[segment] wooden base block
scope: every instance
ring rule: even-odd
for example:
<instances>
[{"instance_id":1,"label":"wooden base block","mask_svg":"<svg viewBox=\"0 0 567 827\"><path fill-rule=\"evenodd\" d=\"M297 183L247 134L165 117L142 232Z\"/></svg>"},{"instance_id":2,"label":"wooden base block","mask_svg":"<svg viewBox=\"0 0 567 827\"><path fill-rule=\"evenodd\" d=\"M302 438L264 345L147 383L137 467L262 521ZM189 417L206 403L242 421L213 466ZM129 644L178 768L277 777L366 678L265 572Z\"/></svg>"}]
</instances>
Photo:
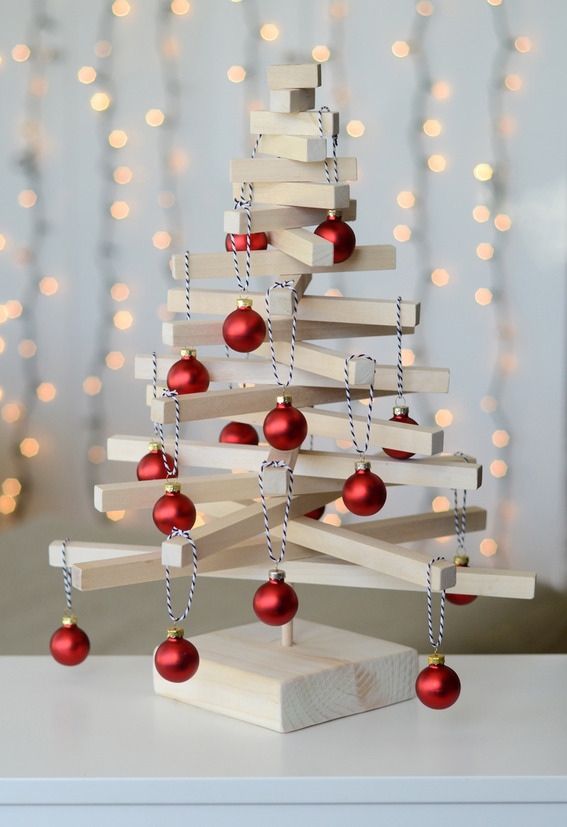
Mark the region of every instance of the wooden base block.
<instances>
[{"instance_id":1,"label":"wooden base block","mask_svg":"<svg viewBox=\"0 0 567 827\"><path fill-rule=\"evenodd\" d=\"M184 683L171 683L160 677L154 669L154 690L158 694L211 711L281 732L288 732L413 698L418 666L417 652L411 648L363 635L304 621L295 621L294 626L294 642L292 646L282 646L280 628L257 623L205 634L191 638L200 655L200 665L196 676Z\"/></svg>"}]
</instances>

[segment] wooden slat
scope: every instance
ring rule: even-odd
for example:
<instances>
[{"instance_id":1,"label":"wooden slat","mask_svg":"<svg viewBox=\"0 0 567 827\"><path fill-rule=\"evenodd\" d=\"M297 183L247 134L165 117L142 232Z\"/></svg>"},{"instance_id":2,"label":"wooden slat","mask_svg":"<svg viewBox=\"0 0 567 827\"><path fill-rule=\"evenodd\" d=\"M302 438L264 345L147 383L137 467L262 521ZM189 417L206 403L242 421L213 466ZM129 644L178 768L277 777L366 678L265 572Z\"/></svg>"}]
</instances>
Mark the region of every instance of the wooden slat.
<instances>
[{"instance_id":1,"label":"wooden slat","mask_svg":"<svg viewBox=\"0 0 567 827\"><path fill-rule=\"evenodd\" d=\"M333 296L310 296L304 296L298 307L297 318L304 320L338 322L348 319L352 323L366 324L372 323L396 326L397 302L392 300L357 299ZM410 326L415 327L420 323L420 302L402 301L400 305L400 314L402 326Z\"/></svg>"},{"instance_id":2,"label":"wooden slat","mask_svg":"<svg viewBox=\"0 0 567 827\"><path fill-rule=\"evenodd\" d=\"M443 512L429 512L406 515L402 517L380 519L368 521L361 521L352 524L347 527L356 533L377 538L398 544L450 536L455 535L455 514L453 509ZM487 513L485 509L474 506L468 506L466 510L466 526L467 532L484 531L486 526ZM462 509L457 512L458 519L462 520Z\"/></svg>"},{"instance_id":3,"label":"wooden slat","mask_svg":"<svg viewBox=\"0 0 567 827\"><path fill-rule=\"evenodd\" d=\"M235 290L209 290L190 288L190 300L191 314L216 315L226 316L234 309L236 300L239 295ZM270 290L270 311L272 315L282 315L291 316L293 312L293 296L291 290L277 287ZM168 291L168 310L182 313L186 312L186 293L185 288L173 288ZM247 295L253 302L254 309L265 318L267 314L265 304L266 292L252 291L247 291ZM308 273L290 279L300 300L312 279L312 274Z\"/></svg>"},{"instance_id":4,"label":"wooden slat","mask_svg":"<svg viewBox=\"0 0 567 827\"><path fill-rule=\"evenodd\" d=\"M268 86L269 90L304 88L318 88L321 84L321 63L312 62L305 64L288 64L270 65L267 70Z\"/></svg>"},{"instance_id":5,"label":"wooden slat","mask_svg":"<svg viewBox=\"0 0 567 827\"><path fill-rule=\"evenodd\" d=\"M300 261L310 266L329 266L333 264L335 251L334 244L330 241L302 228L272 231L269 235L269 241L270 245Z\"/></svg>"},{"instance_id":6,"label":"wooden slat","mask_svg":"<svg viewBox=\"0 0 567 827\"><path fill-rule=\"evenodd\" d=\"M328 158L324 161L305 163L287 159L256 158L252 159L233 159L230 163L230 182L240 184L244 182L250 183L265 182L327 182L327 170L332 181L336 181L334 162L332 158ZM357 159L353 157L339 157L337 163L338 182L357 181Z\"/></svg>"},{"instance_id":7,"label":"wooden slat","mask_svg":"<svg viewBox=\"0 0 567 827\"><path fill-rule=\"evenodd\" d=\"M350 354L308 343L296 342L294 353L294 368L301 369L318 376L326 377L344 385L345 367L345 360ZM350 359L347 369L348 380L350 385L369 385L374 376L374 368L372 362L366 359ZM276 360L282 364L289 364L290 347L288 342L274 340L273 345ZM259 354L269 358L270 352L270 344L263 344L259 350Z\"/></svg>"},{"instance_id":8,"label":"wooden slat","mask_svg":"<svg viewBox=\"0 0 567 827\"><path fill-rule=\"evenodd\" d=\"M268 231L282 229L317 226L327 218L327 209L273 205L251 205L251 232ZM223 229L225 233L243 234L247 232L247 225L248 219L244 207L225 211L223 221ZM347 222L356 221L356 200L351 199L348 207L341 209L343 220Z\"/></svg>"},{"instance_id":9,"label":"wooden slat","mask_svg":"<svg viewBox=\"0 0 567 827\"><path fill-rule=\"evenodd\" d=\"M279 134L269 135L261 135L258 145L258 151L261 153L303 162L314 162L324 160L327 156L327 142L326 138Z\"/></svg>"},{"instance_id":10,"label":"wooden slat","mask_svg":"<svg viewBox=\"0 0 567 827\"><path fill-rule=\"evenodd\" d=\"M267 110L252 110L250 114L250 130L251 134L272 135L287 135L313 137L320 137L319 112L278 113ZM338 135L340 121L338 112L323 112L321 116L322 131L324 136L331 136Z\"/></svg>"},{"instance_id":11,"label":"wooden slat","mask_svg":"<svg viewBox=\"0 0 567 827\"><path fill-rule=\"evenodd\" d=\"M254 184L253 191L254 202L259 203L341 210L350 204L350 187L348 183L311 183L307 182L275 183L259 183ZM237 198L241 197L241 184L233 184L233 197ZM249 188L245 184L244 191L244 199L250 198Z\"/></svg>"},{"instance_id":12,"label":"wooden slat","mask_svg":"<svg viewBox=\"0 0 567 827\"><path fill-rule=\"evenodd\" d=\"M270 111L288 113L293 112L306 111L315 108L315 89L286 89L271 90L269 106Z\"/></svg>"}]
</instances>

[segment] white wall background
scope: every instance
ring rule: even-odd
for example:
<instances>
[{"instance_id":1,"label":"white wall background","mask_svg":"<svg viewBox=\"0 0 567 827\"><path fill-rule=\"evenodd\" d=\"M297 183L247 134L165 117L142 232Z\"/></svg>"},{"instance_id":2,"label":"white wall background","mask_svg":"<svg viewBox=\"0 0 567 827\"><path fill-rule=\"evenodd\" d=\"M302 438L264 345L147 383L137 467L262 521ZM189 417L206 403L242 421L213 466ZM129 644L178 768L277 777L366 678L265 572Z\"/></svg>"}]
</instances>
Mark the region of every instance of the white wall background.
<instances>
[{"instance_id":1,"label":"white wall background","mask_svg":"<svg viewBox=\"0 0 567 827\"><path fill-rule=\"evenodd\" d=\"M0 254L0 306L15 300L23 305L23 315L0 323L0 481L23 475L31 484L20 496L16 515L71 514L85 518L85 539L92 519L91 482L122 479L133 472L105 462L94 467L86 458L93 414L101 415L101 433L151 434L143 384L132 379L135 353L165 352L158 313L170 284L168 262L171 252L222 250L222 210L232 207L227 161L248 155L247 108L253 102L268 106L265 72L268 64L307 61L318 43L331 49L317 103L341 110L340 153L359 157L360 179L351 189L358 202L358 243L392 243L395 225L409 225L412 239L398 244L397 272L323 278L312 289L340 288L344 294L422 300L422 323L412 342L420 364L451 368L450 395L413 403L411 412L425 425L439 408L451 409L454 418L446 433L446 451L473 454L485 467L484 485L467 500L490 510L487 537L496 537L499 551L485 564L537 570L542 579L562 589L566 581L564 445L566 112L561 89L567 66L563 40L567 9L559 0L505 0L499 7L480 0L435 0L433 15L421 17L413 0L351 0L343 17L332 17L340 7L334 2L193 0L188 14L173 15L167 3L132 0L126 17L113 16L108 2L4 2L0 37L0 175L0 231L5 242ZM507 234L471 217L476 204L492 205L496 187L476 180L472 169L483 161L499 170L505 200L497 209L513 219ZM424 500L398 490L391 495L392 511L409 512ZM165 172L167 143L187 156L186 167L174 175ZM16 461L14 451L24 435L39 440L38 456ZM450 96L442 101L429 94L425 73L450 85ZM103 379L103 392L93 399L83 392L84 377L96 373ZM113 103L106 112L94 112L89 100L96 91L108 91ZM58 394L50 403L34 400L38 382L52 382ZM106 138L113 128L125 130L129 141L123 149L110 149ZM125 366L116 372L101 366L109 350L125 354ZM507 448L494 447L491 433L505 422L512 438ZM400 208L395 197L403 190L414 190L419 200L413 211ZM430 139L420 131L424 118L437 118L443 126L440 136ZM119 304L110 299L109 288L116 281L129 285L129 299ZM495 145L494 117L513 119L512 130ZM121 164L133 170L132 182L121 186L112 180L112 170ZM134 316L127 331L115 329L111 316L123 308ZM490 393L497 397L500 419L481 411L480 400ZM433 268L446 268L451 278L445 287L434 287L428 277ZM151 239L161 229L174 234L170 248L158 251ZM49 298L37 289L44 275L57 278L59 289ZM430 173L425 162L435 152L447 159L445 172ZM112 220L108 206L116 200L128 202L128 218ZM164 126L152 129L144 118L153 107L167 114ZM265 22L276 23L281 35L270 43L257 34ZM373 355L392 364L395 345L380 341ZM351 139L343 128L352 118L364 121L364 135ZM85 86L76 76L83 65L97 68L97 81ZM494 301L484 308L474 301L478 287L493 289ZM247 68L247 80L237 85L226 78L234 64ZM26 406L18 423L5 422L5 405ZM27 360L18 353L25 338L37 342L37 356ZM35 207L20 207L20 192L31 188L39 195ZM410 40L411 54L402 60L392 53L393 42ZM488 469L499 458L508 464L508 476L497 480ZM480 260L475 248L489 241L497 252L491 261ZM502 88L505 74L519 75L523 84L517 92ZM18 62L11 54L18 43L31 46L30 59ZM32 135L40 136L31 147L35 170L20 164ZM166 189L177 196L175 208L160 207L159 194ZM530 38L531 50L523 55L512 46L517 35ZM113 47L109 58L96 57L95 44L104 39ZM466 543L473 562L480 564L479 536ZM166 83L179 80L179 97L169 95ZM513 362L509 371L499 369L502 353ZM15 515L0 517L0 524L10 529ZM102 244L111 242L110 254L101 258ZM375 415L389 417L390 402ZM216 426L198 432L215 438ZM134 524L141 516L133 512L124 519ZM172 55L164 57L164 36Z\"/></svg>"}]
</instances>

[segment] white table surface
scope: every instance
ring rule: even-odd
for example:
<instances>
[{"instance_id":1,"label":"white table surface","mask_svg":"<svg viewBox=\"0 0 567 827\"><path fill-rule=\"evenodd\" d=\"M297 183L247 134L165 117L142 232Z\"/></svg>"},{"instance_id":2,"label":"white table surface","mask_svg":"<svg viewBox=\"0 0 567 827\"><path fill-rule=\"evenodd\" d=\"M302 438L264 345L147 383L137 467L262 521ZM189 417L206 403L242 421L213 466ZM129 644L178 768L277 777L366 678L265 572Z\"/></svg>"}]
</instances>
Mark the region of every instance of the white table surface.
<instances>
[{"instance_id":1,"label":"white table surface","mask_svg":"<svg viewBox=\"0 0 567 827\"><path fill-rule=\"evenodd\" d=\"M567 655L447 656L447 663L460 674L463 692L454 708L433 712L414 700L284 735L153 695L150 657L92 657L76 668L65 668L48 657L0 657L0 824L61 824L61 806L68 816L81 807L81 825L100 823L98 810L103 807L109 824L153 824L179 812L193 812L192 825L211 823L211 806L216 810L215 824L261 823L269 811L269 827L283 824L324 823L308 820L315 810L326 825L344 822L346 811L356 806L355 824L376 824L376 806L389 825L410 823L411 811L420 824L453 824L457 805L459 824L491 823L529 825L545 805L547 824L567 824ZM86 808L94 821L85 820Z\"/></svg>"}]
</instances>

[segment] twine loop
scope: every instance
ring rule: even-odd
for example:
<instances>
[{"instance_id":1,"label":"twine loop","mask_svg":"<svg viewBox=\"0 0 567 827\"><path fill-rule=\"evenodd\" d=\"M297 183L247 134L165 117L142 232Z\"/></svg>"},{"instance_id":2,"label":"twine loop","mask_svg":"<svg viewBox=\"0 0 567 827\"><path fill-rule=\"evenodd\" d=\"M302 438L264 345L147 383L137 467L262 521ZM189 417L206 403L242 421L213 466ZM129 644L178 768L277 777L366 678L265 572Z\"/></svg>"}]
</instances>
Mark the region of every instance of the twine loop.
<instances>
[{"instance_id":1,"label":"twine loop","mask_svg":"<svg viewBox=\"0 0 567 827\"><path fill-rule=\"evenodd\" d=\"M192 548L193 556L193 568L191 581L189 595L185 610L180 616L176 617L173 613L171 597L171 578L169 566L165 566L166 588L166 597L167 609L170 619L176 624L186 619L191 608L195 589L198 563L197 552L196 546L188 531L181 530L174 527L168 538L169 539L175 536L183 536L188 540Z\"/></svg>"},{"instance_id":2,"label":"twine loop","mask_svg":"<svg viewBox=\"0 0 567 827\"><path fill-rule=\"evenodd\" d=\"M287 530L293 487L293 469L282 460L277 461L273 460L265 460L261 466L258 478L265 530L266 539L269 557L275 564L276 569L284 557L287 541ZM282 535L280 553L277 559L274 555L270 532L269 522L264 487L264 470L269 467L286 469L288 473L288 482L284 515L282 527Z\"/></svg>"},{"instance_id":3,"label":"twine loop","mask_svg":"<svg viewBox=\"0 0 567 827\"><path fill-rule=\"evenodd\" d=\"M366 423L366 427L364 447L360 448L358 444L354 427L354 421L348 371L348 365L352 359L366 359L372 362L374 366L374 373L376 368L376 360L372 357L366 354L353 354L345 358L344 369L344 378L349 424L352 441L355 449L363 459L368 451L370 440L370 436L372 413L374 397L374 381L369 382L369 400Z\"/></svg>"},{"instance_id":4,"label":"twine loop","mask_svg":"<svg viewBox=\"0 0 567 827\"><path fill-rule=\"evenodd\" d=\"M297 323L298 296L293 279L288 281L276 282L266 291L265 298L265 302L267 321L268 336L270 348L272 367L276 383L280 386L285 388L289 386L293 377ZM273 332L270 305L270 297L271 291L276 288L283 288L288 289L292 292L293 298L292 321L290 345L289 371L287 380L285 382L281 381L278 375L276 357L274 345Z\"/></svg>"}]
</instances>

